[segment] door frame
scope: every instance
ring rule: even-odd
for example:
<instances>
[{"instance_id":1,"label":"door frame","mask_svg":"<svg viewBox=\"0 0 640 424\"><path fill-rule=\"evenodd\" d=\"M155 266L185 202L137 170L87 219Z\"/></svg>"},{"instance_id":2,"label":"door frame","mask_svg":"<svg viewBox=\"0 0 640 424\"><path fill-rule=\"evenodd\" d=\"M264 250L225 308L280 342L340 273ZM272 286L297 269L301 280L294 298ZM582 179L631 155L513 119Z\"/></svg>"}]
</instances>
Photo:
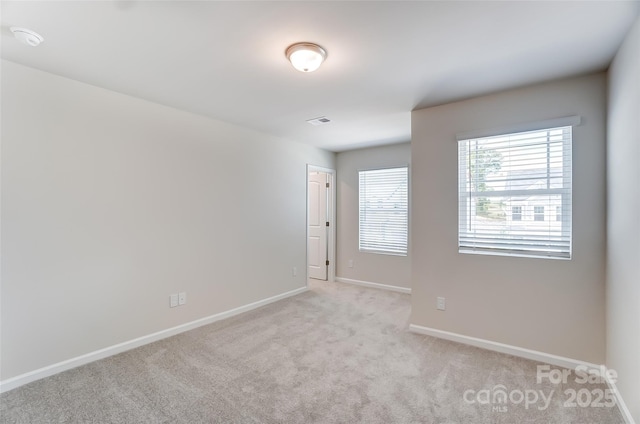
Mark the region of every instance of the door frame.
<instances>
[{"instance_id":1,"label":"door frame","mask_svg":"<svg viewBox=\"0 0 640 424\"><path fill-rule=\"evenodd\" d=\"M308 287L309 277L309 211L309 174L312 172L322 172L328 174L330 187L329 185L327 200L327 207L328 211L327 218L330 223L327 239L328 255L329 265L327 271L327 282L335 282L335 261L336 219L336 171L333 169L307 164L307 168L305 177L306 191L306 226L305 230L306 238L305 272L306 278L306 284Z\"/></svg>"}]
</instances>

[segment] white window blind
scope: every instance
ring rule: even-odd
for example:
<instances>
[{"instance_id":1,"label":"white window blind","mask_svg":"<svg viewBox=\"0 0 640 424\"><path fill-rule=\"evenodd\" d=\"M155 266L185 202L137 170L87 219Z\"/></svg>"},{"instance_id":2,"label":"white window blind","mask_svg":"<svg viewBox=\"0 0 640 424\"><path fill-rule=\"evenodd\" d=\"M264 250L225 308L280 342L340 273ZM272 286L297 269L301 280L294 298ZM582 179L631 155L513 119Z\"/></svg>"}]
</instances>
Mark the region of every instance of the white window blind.
<instances>
[{"instance_id":1,"label":"white window blind","mask_svg":"<svg viewBox=\"0 0 640 424\"><path fill-rule=\"evenodd\" d=\"M360 251L400 255L407 256L408 234L408 168L404 167L359 171L359 247Z\"/></svg>"},{"instance_id":2,"label":"white window blind","mask_svg":"<svg viewBox=\"0 0 640 424\"><path fill-rule=\"evenodd\" d=\"M483 253L556 258L571 258L572 186L572 126L558 127L486 137L465 139L458 142L459 162L459 251L463 253Z\"/></svg>"}]
</instances>

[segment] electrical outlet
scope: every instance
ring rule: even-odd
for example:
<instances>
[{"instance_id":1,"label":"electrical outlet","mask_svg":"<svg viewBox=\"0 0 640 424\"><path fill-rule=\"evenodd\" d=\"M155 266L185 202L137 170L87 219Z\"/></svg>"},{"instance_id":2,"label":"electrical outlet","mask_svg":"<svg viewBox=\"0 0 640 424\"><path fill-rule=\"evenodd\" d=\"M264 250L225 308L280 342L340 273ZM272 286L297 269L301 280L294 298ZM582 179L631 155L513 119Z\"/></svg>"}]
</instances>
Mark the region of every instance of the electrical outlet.
<instances>
[{"instance_id":1,"label":"electrical outlet","mask_svg":"<svg viewBox=\"0 0 640 424\"><path fill-rule=\"evenodd\" d=\"M178 296L178 303L179 305L183 305L186 304L186 292L180 292Z\"/></svg>"},{"instance_id":2,"label":"electrical outlet","mask_svg":"<svg viewBox=\"0 0 640 424\"><path fill-rule=\"evenodd\" d=\"M179 303L179 298L178 294L171 294L170 297L170 308L177 307Z\"/></svg>"},{"instance_id":3,"label":"electrical outlet","mask_svg":"<svg viewBox=\"0 0 640 424\"><path fill-rule=\"evenodd\" d=\"M353 268L353 261L351 258L348 262L348 266L349 268Z\"/></svg>"},{"instance_id":4,"label":"electrical outlet","mask_svg":"<svg viewBox=\"0 0 640 424\"><path fill-rule=\"evenodd\" d=\"M297 267L293 267L292 270L292 275L293 277L297 276Z\"/></svg>"},{"instance_id":5,"label":"electrical outlet","mask_svg":"<svg viewBox=\"0 0 640 424\"><path fill-rule=\"evenodd\" d=\"M437 309L440 310L444 311L445 309L445 298L443 297L437 297Z\"/></svg>"}]
</instances>

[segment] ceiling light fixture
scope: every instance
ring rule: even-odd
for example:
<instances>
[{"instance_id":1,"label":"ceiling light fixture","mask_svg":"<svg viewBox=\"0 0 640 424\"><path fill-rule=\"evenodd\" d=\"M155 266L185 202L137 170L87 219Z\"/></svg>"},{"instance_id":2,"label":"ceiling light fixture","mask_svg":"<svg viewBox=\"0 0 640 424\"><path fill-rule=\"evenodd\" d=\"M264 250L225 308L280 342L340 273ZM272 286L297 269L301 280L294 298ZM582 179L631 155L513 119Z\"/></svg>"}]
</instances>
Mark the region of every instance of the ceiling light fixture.
<instances>
[{"instance_id":1,"label":"ceiling light fixture","mask_svg":"<svg viewBox=\"0 0 640 424\"><path fill-rule=\"evenodd\" d=\"M25 28L14 27L9 28L16 38L24 44L33 47L37 47L40 43L44 41L44 38L40 35L33 31Z\"/></svg>"},{"instance_id":2,"label":"ceiling light fixture","mask_svg":"<svg viewBox=\"0 0 640 424\"><path fill-rule=\"evenodd\" d=\"M292 64L294 68L302 72L312 72L318 69L327 56L327 52L320 46L316 44L307 42L302 42L300 43L296 43L290 46L286 49L285 54L288 59Z\"/></svg>"}]
</instances>

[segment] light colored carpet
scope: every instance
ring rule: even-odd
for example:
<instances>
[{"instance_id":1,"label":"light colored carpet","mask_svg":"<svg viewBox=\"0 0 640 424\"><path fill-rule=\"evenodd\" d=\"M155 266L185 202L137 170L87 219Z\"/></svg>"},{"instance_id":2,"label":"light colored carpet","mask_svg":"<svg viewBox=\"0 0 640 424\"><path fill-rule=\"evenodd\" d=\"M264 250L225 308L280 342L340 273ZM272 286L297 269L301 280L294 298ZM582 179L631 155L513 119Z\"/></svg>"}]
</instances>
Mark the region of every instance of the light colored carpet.
<instances>
[{"instance_id":1,"label":"light colored carpet","mask_svg":"<svg viewBox=\"0 0 640 424\"><path fill-rule=\"evenodd\" d=\"M311 291L227 320L216 323L23 386L0 396L0 422L7 423L411 423L624 423L616 407L565 407L567 389L605 390L603 385L579 385L571 377L566 385L536 384L536 363L518 358L407 332L410 304L408 295L340 284L312 283ZM524 403L478 404L480 390L492 390L502 384L515 401L520 400L517 391L535 390L555 393L547 409L542 400L526 408ZM467 399L477 403L466 402L463 395L469 389Z\"/></svg>"}]
</instances>

